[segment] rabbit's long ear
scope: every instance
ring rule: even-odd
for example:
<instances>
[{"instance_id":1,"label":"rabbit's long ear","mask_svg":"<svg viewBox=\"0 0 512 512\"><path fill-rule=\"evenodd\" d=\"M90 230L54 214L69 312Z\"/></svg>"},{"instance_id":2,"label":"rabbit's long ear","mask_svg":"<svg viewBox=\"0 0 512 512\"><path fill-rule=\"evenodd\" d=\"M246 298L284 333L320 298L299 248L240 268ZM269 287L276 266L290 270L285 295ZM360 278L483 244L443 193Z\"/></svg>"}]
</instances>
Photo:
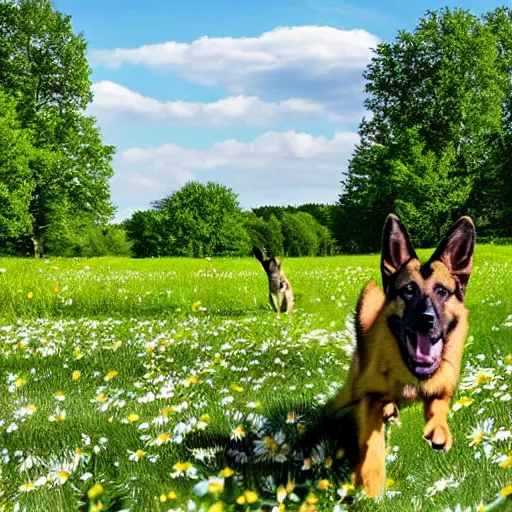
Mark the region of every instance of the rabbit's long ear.
<instances>
[{"instance_id":1,"label":"rabbit's long ear","mask_svg":"<svg viewBox=\"0 0 512 512\"><path fill-rule=\"evenodd\" d=\"M262 264L263 264L265 258L261 250L258 248L254 246L252 251L255 258Z\"/></svg>"}]
</instances>

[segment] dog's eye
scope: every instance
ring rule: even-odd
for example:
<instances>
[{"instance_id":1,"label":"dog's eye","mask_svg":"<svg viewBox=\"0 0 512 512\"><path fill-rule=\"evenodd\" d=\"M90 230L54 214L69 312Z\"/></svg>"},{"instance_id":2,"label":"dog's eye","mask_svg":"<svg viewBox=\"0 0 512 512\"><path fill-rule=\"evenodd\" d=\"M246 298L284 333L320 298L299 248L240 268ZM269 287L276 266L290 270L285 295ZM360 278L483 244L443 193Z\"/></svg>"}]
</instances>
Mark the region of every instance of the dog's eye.
<instances>
[{"instance_id":1,"label":"dog's eye","mask_svg":"<svg viewBox=\"0 0 512 512\"><path fill-rule=\"evenodd\" d=\"M402 295L405 300L409 301L413 299L415 295L417 290L417 286L415 283L411 282L406 285L402 288Z\"/></svg>"},{"instance_id":2,"label":"dog's eye","mask_svg":"<svg viewBox=\"0 0 512 512\"><path fill-rule=\"evenodd\" d=\"M450 291L443 286L437 286L435 291L437 296L442 300L446 299L450 294Z\"/></svg>"}]
</instances>

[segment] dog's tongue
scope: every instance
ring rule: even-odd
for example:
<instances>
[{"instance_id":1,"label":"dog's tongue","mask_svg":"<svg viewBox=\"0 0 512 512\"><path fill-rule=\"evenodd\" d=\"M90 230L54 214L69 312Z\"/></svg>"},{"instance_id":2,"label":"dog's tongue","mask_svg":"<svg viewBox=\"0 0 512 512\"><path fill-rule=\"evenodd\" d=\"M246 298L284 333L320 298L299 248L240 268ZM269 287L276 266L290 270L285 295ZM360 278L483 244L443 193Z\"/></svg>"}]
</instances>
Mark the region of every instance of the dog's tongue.
<instances>
[{"instance_id":1,"label":"dog's tongue","mask_svg":"<svg viewBox=\"0 0 512 512\"><path fill-rule=\"evenodd\" d=\"M425 356L429 356L431 352L432 345L430 341L430 336L427 334L418 333L417 336L417 342L416 351L417 353Z\"/></svg>"},{"instance_id":2,"label":"dog's tongue","mask_svg":"<svg viewBox=\"0 0 512 512\"><path fill-rule=\"evenodd\" d=\"M420 363L432 363L441 356L442 348L442 340L440 339L434 344L431 343L430 335L417 332L416 339L416 347L408 340L408 347L411 357L416 361Z\"/></svg>"}]
</instances>

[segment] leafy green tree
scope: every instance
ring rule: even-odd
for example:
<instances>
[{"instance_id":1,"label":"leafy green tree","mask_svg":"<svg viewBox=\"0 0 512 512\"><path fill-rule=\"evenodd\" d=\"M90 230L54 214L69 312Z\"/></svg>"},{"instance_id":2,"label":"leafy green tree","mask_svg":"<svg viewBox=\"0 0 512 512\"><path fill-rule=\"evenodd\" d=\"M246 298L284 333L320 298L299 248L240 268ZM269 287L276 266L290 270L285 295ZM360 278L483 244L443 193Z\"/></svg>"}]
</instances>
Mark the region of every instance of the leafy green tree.
<instances>
[{"instance_id":1,"label":"leafy green tree","mask_svg":"<svg viewBox=\"0 0 512 512\"><path fill-rule=\"evenodd\" d=\"M84 111L92 99L90 70L86 57L86 43L83 35L74 35L71 18L55 10L49 0L19 0L0 3L0 84L8 94L16 100L18 118L22 127L29 130L34 151L30 164L32 192L29 208L30 223L27 235L32 239L34 256L40 256L44 250L44 235L51 225L64 222L67 217L84 214L96 222L105 222L111 218L114 210L110 202L108 180L114 175L110 164L115 148L104 145L94 119L85 115Z\"/></svg>"},{"instance_id":2,"label":"leafy green tree","mask_svg":"<svg viewBox=\"0 0 512 512\"><path fill-rule=\"evenodd\" d=\"M244 255L248 253L250 245L249 237L244 227L242 213L236 194L229 188L217 183L211 182L204 184L195 181L186 183L183 188L164 198L154 203L154 207L164 215L168 230L168 245L171 256L183 256L202 257L218 255Z\"/></svg>"},{"instance_id":3,"label":"leafy green tree","mask_svg":"<svg viewBox=\"0 0 512 512\"><path fill-rule=\"evenodd\" d=\"M268 224L262 217L258 217L255 213L251 211L251 212L243 212L244 226L249 238L251 246L256 246L260 248L267 248L268 228Z\"/></svg>"},{"instance_id":4,"label":"leafy green tree","mask_svg":"<svg viewBox=\"0 0 512 512\"><path fill-rule=\"evenodd\" d=\"M416 222L424 226L440 222L439 211L422 208L412 182L403 182L404 170L415 175L411 162L420 165L419 173L425 186L440 187L433 195L444 193L448 218L453 220L462 213L471 213L479 223L487 198L481 191L482 175L492 168L489 164L502 138L503 124L503 106L509 81L501 66L496 36L488 25L466 10L446 8L436 12L427 12L412 34L402 30L393 42L378 44L374 57L364 74L367 81L365 106L372 114L371 119L364 119L359 130L361 140L351 160L338 206L335 235L344 250L378 251L382 224L387 214L398 207L416 218ZM421 243L430 245L438 241L431 237L442 228L438 224ZM443 175L438 182L427 169L436 169ZM425 200L430 202L429 191L425 190ZM432 154L436 154L437 164L432 162ZM451 166L448 175L446 167L448 160ZM409 140L412 129L415 141Z\"/></svg>"},{"instance_id":5,"label":"leafy green tree","mask_svg":"<svg viewBox=\"0 0 512 512\"><path fill-rule=\"evenodd\" d=\"M447 147L440 154L433 151L424 151L424 144L419 138L415 130L407 131L408 146L402 145L406 149L399 159L390 162L391 178L391 184L396 195L393 205L393 210L397 212L408 227L414 245L424 247L432 244L441 239L442 235L452 225L452 211L461 211L463 206L467 204L471 191L471 179L467 176L462 176L457 174L455 165L456 153L455 149Z\"/></svg>"},{"instance_id":6,"label":"leafy green tree","mask_svg":"<svg viewBox=\"0 0 512 512\"><path fill-rule=\"evenodd\" d=\"M283 243L284 241L281 222L277 218L275 215L271 214L267 222L268 233L266 241L266 246L270 254L277 256L280 256L284 254L284 247Z\"/></svg>"},{"instance_id":7,"label":"leafy green tree","mask_svg":"<svg viewBox=\"0 0 512 512\"><path fill-rule=\"evenodd\" d=\"M505 97L502 116L503 132L501 138L497 138L493 146L486 172L482 174L475 188L478 193L476 208L478 208L486 214L486 219L490 227L489 234L508 237L512 236L512 150L512 80L508 79L505 83ZM512 77L512 9L505 7L500 7L484 15L484 20L496 38L498 55L497 63L501 72L508 78Z\"/></svg>"},{"instance_id":8,"label":"leafy green tree","mask_svg":"<svg viewBox=\"0 0 512 512\"><path fill-rule=\"evenodd\" d=\"M123 227L126 231L128 239L132 242L132 251L134 256L138 258L145 258L163 256L168 256L170 253L167 241L169 238L166 227L168 224L163 213L157 210L148 210L146 211L137 211L128 219L123 223Z\"/></svg>"},{"instance_id":9,"label":"leafy green tree","mask_svg":"<svg viewBox=\"0 0 512 512\"><path fill-rule=\"evenodd\" d=\"M251 246L256 246L260 248L264 248L268 255L279 256L284 254L282 229L280 221L272 213L267 221L252 212L244 212L244 222L245 228L249 236Z\"/></svg>"},{"instance_id":10,"label":"leafy green tree","mask_svg":"<svg viewBox=\"0 0 512 512\"><path fill-rule=\"evenodd\" d=\"M285 256L315 256L319 248L319 241L317 231L318 224L311 215L303 212L296 213L285 213L282 218L282 228L284 239Z\"/></svg>"},{"instance_id":11,"label":"leafy green tree","mask_svg":"<svg viewBox=\"0 0 512 512\"><path fill-rule=\"evenodd\" d=\"M4 245L9 240L20 236L25 233L30 222L30 218L28 214L28 208L34 185L29 164L32 151L28 133L20 127L15 110L15 102L6 95L0 87L0 213L0 242Z\"/></svg>"}]
</instances>

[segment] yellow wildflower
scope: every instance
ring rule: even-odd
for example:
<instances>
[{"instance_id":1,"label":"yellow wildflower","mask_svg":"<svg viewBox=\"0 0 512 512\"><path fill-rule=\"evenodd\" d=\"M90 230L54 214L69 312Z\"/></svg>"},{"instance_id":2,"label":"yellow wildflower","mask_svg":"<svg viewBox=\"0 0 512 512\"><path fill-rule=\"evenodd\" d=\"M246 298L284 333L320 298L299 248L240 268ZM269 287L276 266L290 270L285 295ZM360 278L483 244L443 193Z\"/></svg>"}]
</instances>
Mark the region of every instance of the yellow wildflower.
<instances>
[{"instance_id":1,"label":"yellow wildflower","mask_svg":"<svg viewBox=\"0 0 512 512\"><path fill-rule=\"evenodd\" d=\"M288 493L285 487L281 485L282 486L279 486L276 493L277 501L280 503L282 503L285 499Z\"/></svg>"},{"instance_id":2,"label":"yellow wildflower","mask_svg":"<svg viewBox=\"0 0 512 512\"><path fill-rule=\"evenodd\" d=\"M257 502L258 500L258 495L256 492L248 490L244 492L245 500L246 498L247 503L252 504Z\"/></svg>"},{"instance_id":3,"label":"yellow wildflower","mask_svg":"<svg viewBox=\"0 0 512 512\"><path fill-rule=\"evenodd\" d=\"M19 489L20 491L25 492L31 491L36 489L35 485L33 483L29 482L28 483L21 485Z\"/></svg>"},{"instance_id":4,"label":"yellow wildflower","mask_svg":"<svg viewBox=\"0 0 512 512\"><path fill-rule=\"evenodd\" d=\"M216 478L214 477L209 479L208 486L208 492L211 494L218 494L222 492L224 488L224 479L222 478Z\"/></svg>"},{"instance_id":5,"label":"yellow wildflower","mask_svg":"<svg viewBox=\"0 0 512 512\"><path fill-rule=\"evenodd\" d=\"M27 296L29 300L33 298L34 297L34 293L33 292L29 292L27 295Z\"/></svg>"},{"instance_id":6,"label":"yellow wildflower","mask_svg":"<svg viewBox=\"0 0 512 512\"><path fill-rule=\"evenodd\" d=\"M503 461L499 464L499 466L505 469L509 468L512 464L512 455L510 455Z\"/></svg>"},{"instance_id":7,"label":"yellow wildflower","mask_svg":"<svg viewBox=\"0 0 512 512\"><path fill-rule=\"evenodd\" d=\"M130 423L133 423L138 421L140 417L139 416L138 414L132 414L134 413L130 414L129 414L127 418Z\"/></svg>"},{"instance_id":8,"label":"yellow wildflower","mask_svg":"<svg viewBox=\"0 0 512 512\"><path fill-rule=\"evenodd\" d=\"M77 381L80 379L81 375L81 371L79 370L74 370L72 374L72 380L76 382Z\"/></svg>"},{"instance_id":9,"label":"yellow wildflower","mask_svg":"<svg viewBox=\"0 0 512 512\"><path fill-rule=\"evenodd\" d=\"M88 495L89 499L94 499L100 496L104 491L104 489L102 485L98 483L99 484L96 484L88 490Z\"/></svg>"},{"instance_id":10,"label":"yellow wildflower","mask_svg":"<svg viewBox=\"0 0 512 512\"><path fill-rule=\"evenodd\" d=\"M310 494L306 499L306 503L310 505L313 505L317 503L318 502L318 498L313 494Z\"/></svg>"},{"instance_id":11,"label":"yellow wildflower","mask_svg":"<svg viewBox=\"0 0 512 512\"><path fill-rule=\"evenodd\" d=\"M170 434L168 433L161 433L157 438L157 442L156 440L157 445L160 444L162 444L168 442L170 439Z\"/></svg>"},{"instance_id":12,"label":"yellow wildflower","mask_svg":"<svg viewBox=\"0 0 512 512\"><path fill-rule=\"evenodd\" d=\"M192 467L192 464L188 462L179 462L175 464L174 463L173 469L176 471L180 472L184 472L188 469Z\"/></svg>"},{"instance_id":13,"label":"yellow wildflower","mask_svg":"<svg viewBox=\"0 0 512 512\"><path fill-rule=\"evenodd\" d=\"M330 485L330 481L327 479L323 479L318 482L317 486L320 490L324 490L328 489Z\"/></svg>"},{"instance_id":14,"label":"yellow wildflower","mask_svg":"<svg viewBox=\"0 0 512 512\"><path fill-rule=\"evenodd\" d=\"M209 507L208 512L222 512L224 508L224 503L220 501L213 504Z\"/></svg>"},{"instance_id":15,"label":"yellow wildflower","mask_svg":"<svg viewBox=\"0 0 512 512\"><path fill-rule=\"evenodd\" d=\"M475 401L465 396L463 396L458 400L454 403L458 404L463 407L467 407L473 403Z\"/></svg>"},{"instance_id":16,"label":"yellow wildflower","mask_svg":"<svg viewBox=\"0 0 512 512\"><path fill-rule=\"evenodd\" d=\"M221 469L220 476L222 476L224 478L228 478L234 475L235 472L230 468L229 467L225 467L222 471Z\"/></svg>"},{"instance_id":17,"label":"yellow wildflower","mask_svg":"<svg viewBox=\"0 0 512 512\"><path fill-rule=\"evenodd\" d=\"M239 425L234 429L232 434L232 438L237 439L239 439L245 436L246 434L246 432L243 426Z\"/></svg>"},{"instance_id":18,"label":"yellow wildflower","mask_svg":"<svg viewBox=\"0 0 512 512\"><path fill-rule=\"evenodd\" d=\"M493 377L492 375L484 374L482 373L477 376L477 385L481 385L489 382L492 381Z\"/></svg>"},{"instance_id":19,"label":"yellow wildflower","mask_svg":"<svg viewBox=\"0 0 512 512\"><path fill-rule=\"evenodd\" d=\"M193 312L197 312L198 309L201 304L201 302L199 301L197 301L192 304L192 310Z\"/></svg>"},{"instance_id":20,"label":"yellow wildflower","mask_svg":"<svg viewBox=\"0 0 512 512\"><path fill-rule=\"evenodd\" d=\"M508 485L502 489L501 488L500 494L505 497L511 496L512 494L512 484L510 485Z\"/></svg>"},{"instance_id":21,"label":"yellow wildflower","mask_svg":"<svg viewBox=\"0 0 512 512\"><path fill-rule=\"evenodd\" d=\"M108 372L105 377L104 380L107 381L112 379L118 375L118 372L114 370L112 370Z\"/></svg>"}]
</instances>

